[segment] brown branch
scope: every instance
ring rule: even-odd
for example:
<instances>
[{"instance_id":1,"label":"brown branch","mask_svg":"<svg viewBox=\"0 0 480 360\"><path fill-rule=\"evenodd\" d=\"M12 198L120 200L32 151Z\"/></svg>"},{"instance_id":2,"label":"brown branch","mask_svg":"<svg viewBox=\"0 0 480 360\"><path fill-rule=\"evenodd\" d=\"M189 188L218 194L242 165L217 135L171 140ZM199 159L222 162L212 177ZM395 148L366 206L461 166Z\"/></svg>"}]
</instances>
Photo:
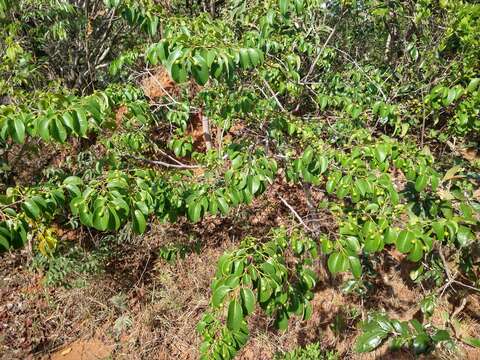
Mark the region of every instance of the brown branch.
<instances>
[{"instance_id":1,"label":"brown branch","mask_svg":"<svg viewBox=\"0 0 480 360\"><path fill-rule=\"evenodd\" d=\"M202 128L205 142L206 146L206 150L209 151L212 147L212 141L209 124L209 121L207 117L202 115L202 113L200 113L200 116L202 124Z\"/></svg>"}]
</instances>

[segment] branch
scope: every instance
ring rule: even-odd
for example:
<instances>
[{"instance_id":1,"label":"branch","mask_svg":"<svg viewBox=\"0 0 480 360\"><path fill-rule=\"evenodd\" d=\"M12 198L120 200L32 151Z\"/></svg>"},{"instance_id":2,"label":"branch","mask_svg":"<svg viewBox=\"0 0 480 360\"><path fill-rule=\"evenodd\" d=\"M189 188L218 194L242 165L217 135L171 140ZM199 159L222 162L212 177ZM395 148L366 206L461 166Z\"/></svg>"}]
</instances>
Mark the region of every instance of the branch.
<instances>
[{"instance_id":1,"label":"branch","mask_svg":"<svg viewBox=\"0 0 480 360\"><path fill-rule=\"evenodd\" d=\"M203 168L203 166L199 165L195 165L181 164L183 163L178 164L174 164L168 163L158 160L153 160L137 157L132 155L128 155L132 158L136 160L154 165L157 165L169 168L184 169L188 169Z\"/></svg>"},{"instance_id":2,"label":"branch","mask_svg":"<svg viewBox=\"0 0 480 360\"><path fill-rule=\"evenodd\" d=\"M338 22L337 22L330 33L322 47L317 55L315 59L311 65L307 73L302 80L302 81L306 82L306 81L311 74L314 70L316 65L324 51L327 45L334 34L335 33Z\"/></svg>"},{"instance_id":3,"label":"branch","mask_svg":"<svg viewBox=\"0 0 480 360\"><path fill-rule=\"evenodd\" d=\"M307 226L303 220L295 210L283 197L279 197L279 198L282 202L293 214L297 219L308 231L313 232L313 231L308 225Z\"/></svg>"},{"instance_id":4,"label":"branch","mask_svg":"<svg viewBox=\"0 0 480 360\"><path fill-rule=\"evenodd\" d=\"M456 284L474 291L480 292L480 289L461 282L457 280L456 279L456 275L452 276L446 260L442 250L440 247L438 250L438 252L441 260L445 270L446 276L447 274L448 281L443 287L438 290L441 294L440 297L442 297L446 289L453 284Z\"/></svg>"},{"instance_id":5,"label":"branch","mask_svg":"<svg viewBox=\"0 0 480 360\"><path fill-rule=\"evenodd\" d=\"M265 79L262 80L271 93L276 102L281 109L282 111L286 111L285 109L279 100L276 94Z\"/></svg>"},{"instance_id":6,"label":"branch","mask_svg":"<svg viewBox=\"0 0 480 360\"><path fill-rule=\"evenodd\" d=\"M205 115L204 117L201 111L199 115L201 119L203 133L206 146L206 150L209 151L212 147L212 140L210 132L209 121L207 117Z\"/></svg>"},{"instance_id":7,"label":"branch","mask_svg":"<svg viewBox=\"0 0 480 360\"><path fill-rule=\"evenodd\" d=\"M385 94L379 85L374 81L369 76L359 65L348 53L338 48L334 47L331 47L334 49L339 52L343 55L357 67L365 76L379 91L382 95L385 102L387 99L387 98Z\"/></svg>"}]
</instances>

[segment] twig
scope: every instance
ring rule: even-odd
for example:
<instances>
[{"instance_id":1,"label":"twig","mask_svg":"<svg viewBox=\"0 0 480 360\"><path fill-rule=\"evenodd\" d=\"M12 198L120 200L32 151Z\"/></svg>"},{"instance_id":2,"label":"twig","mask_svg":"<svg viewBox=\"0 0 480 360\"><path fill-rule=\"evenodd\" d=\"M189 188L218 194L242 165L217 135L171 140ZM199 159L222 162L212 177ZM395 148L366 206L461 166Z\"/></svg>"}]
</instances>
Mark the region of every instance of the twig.
<instances>
[{"instance_id":1,"label":"twig","mask_svg":"<svg viewBox=\"0 0 480 360\"><path fill-rule=\"evenodd\" d=\"M160 152L162 155L168 158L179 165L182 165L183 167L184 164L168 154L164 151L160 149L156 149L156 151Z\"/></svg>"},{"instance_id":2,"label":"twig","mask_svg":"<svg viewBox=\"0 0 480 360\"><path fill-rule=\"evenodd\" d=\"M465 298L463 298L460 304L454 311L451 316L452 319L458 315L465 307L467 303L467 299Z\"/></svg>"},{"instance_id":3,"label":"twig","mask_svg":"<svg viewBox=\"0 0 480 360\"><path fill-rule=\"evenodd\" d=\"M334 49L339 52L343 55L355 65L365 76L379 91L382 95L384 99L384 101L387 101L387 98L385 94L379 85L372 79L370 77L360 66L348 53L338 48L334 47L331 47Z\"/></svg>"},{"instance_id":4,"label":"twig","mask_svg":"<svg viewBox=\"0 0 480 360\"><path fill-rule=\"evenodd\" d=\"M306 81L311 74L314 70L317 63L324 51L329 42L334 34L337 26L339 22L338 20L337 22L330 33L322 47L317 55L315 59L311 65L307 73L303 78L304 79L301 80Z\"/></svg>"},{"instance_id":5,"label":"twig","mask_svg":"<svg viewBox=\"0 0 480 360\"><path fill-rule=\"evenodd\" d=\"M204 167L200 165L176 164L167 163L159 160L153 160L137 157L132 155L128 155L132 158L138 161L140 161L145 162L150 164L163 166L168 168L187 169L201 168Z\"/></svg>"},{"instance_id":6,"label":"twig","mask_svg":"<svg viewBox=\"0 0 480 360\"><path fill-rule=\"evenodd\" d=\"M281 109L282 111L286 111L285 109L279 100L277 96L273 90L265 79L262 80L271 93L276 102Z\"/></svg>"},{"instance_id":7,"label":"twig","mask_svg":"<svg viewBox=\"0 0 480 360\"><path fill-rule=\"evenodd\" d=\"M440 257L444 266L447 277L449 281L453 281L448 265L448 264L441 248L439 248L438 251Z\"/></svg>"},{"instance_id":8,"label":"twig","mask_svg":"<svg viewBox=\"0 0 480 360\"><path fill-rule=\"evenodd\" d=\"M442 297L446 289L453 284L456 284L474 291L480 292L480 289L456 280L456 275L452 276L445 257L441 248L440 249L439 247L438 252L446 273L448 281L443 287L437 291L441 292L440 297Z\"/></svg>"},{"instance_id":9,"label":"twig","mask_svg":"<svg viewBox=\"0 0 480 360\"><path fill-rule=\"evenodd\" d=\"M308 231L313 232L313 231L308 225L307 226L303 220L295 210L283 197L279 197L282 202L294 215L297 219Z\"/></svg>"}]
</instances>

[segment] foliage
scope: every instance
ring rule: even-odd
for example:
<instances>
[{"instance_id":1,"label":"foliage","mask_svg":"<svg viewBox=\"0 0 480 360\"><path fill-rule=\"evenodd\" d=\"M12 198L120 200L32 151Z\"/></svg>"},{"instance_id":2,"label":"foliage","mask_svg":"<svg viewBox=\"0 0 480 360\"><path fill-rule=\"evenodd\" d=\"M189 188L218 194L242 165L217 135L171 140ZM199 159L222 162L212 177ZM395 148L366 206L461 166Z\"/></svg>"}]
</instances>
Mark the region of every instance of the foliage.
<instances>
[{"instance_id":1,"label":"foliage","mask_svg":"<svg viewBox=\"0 0 480 360\"><path fill-rule=\"evenodd\" d=\"M319 343L313 343L305 346L306 347L297 348L287 353L282 354L275 357L276 360L335 360L339 359L338 354L334 351L323 351Z\"/></svg>"},{"instance_id":2,"label":"foliage","mask_svg":"<svg viewBox=\"0 0 480 360\"><path fill-rule=\"evenodd\" d=\"M158 1L101 0L79 1L49 0L0 0L0 190L0 252L26 247L35 251L35 263L46 269L51 283L63 282L78 264L76 256L62 254L61 229L83 229L109 237L130 229L140 235L149 231L153 222L201 222L210 217L232 217L232 207L247 207L261 194L283 197L268 191L273 182L303 191L311 215L328 214L329 232L316 223L305 223L289 204L289 209L304 228L273 228L267 238L246 237L238 247L219 258L210 307L197 327L204 339L201 351L204 358L232 358L249 339L248 316L258 308L273 318L278 329L285 330L292 315L308 320L320 265L332 274L347 273L342 289L364 297L376 276L378 254L395 250L413 264L410 279L421 285L428 283L445 291L455 284L471 290L478 287L479 172L480 96L479 58L480 5L463 0L406 2L396 1L253 0L245 1ZM452 341L443 330L416 321L402 322L375 313L363 324L356 350L368 352L390 337L395 347L407 346L419 353L428 351L441 341ZM159 249L159 256L169 262L199 248L173 245ZM318 348L312 347L294 356L324 355ZM431 315L431 299L420 304L427 318ZM311 203L310 190L323 194L319 203Z\"/></svg>"},{"instance_id":3,"label":"foliage","mask_svg":"<svg viewBox=\"0 0 480 360\"><path fill-rule=\"evenodd\" d=\"M362 334L357 340L356 347L356 351L361 352L368 352L378 347L387 337L392 337L391 346L394 350L405 346L412 347L415 354L421 354L432 350L436 344L446 341L451 341L450 334L445 330L436 328L432 326L424 326L418 320L413 319L409 322L401 321L394 319L390 319L383 314L372 314L362 325Z\"/></svg>"},{"instance_id":4,"label":"foliage","mask_svg":"<svg viewBox=\"0 0 480 360\"><path fill-rule=\"evenodd\" d=\"M252 238L245 238L238 250L231 253L224 254L218 262L216 276L212 286L211 311L206 313L197 327L204 337L204 341L201 347L202 358L233 358L237 350L244 345L248 338L248 329L245 318L255 310L257 304L269 315L275 317L275 325L280 330L285 330L288 326L288 319L293 316L298 316L305 320L309 319L312 313L312 309L309 301L313 296L312 291L317 281L317 276L309 267L317 256L317 247L315 242L299 233L291 234L288 238L284 229L278 229L271 234L272 239L263 244ZM227 309L226 326L218 320ZM288 259L288 263L293 269L287 268L287 258L292 256L296 258L294 262Z\"/></svg>"}]
</instances>

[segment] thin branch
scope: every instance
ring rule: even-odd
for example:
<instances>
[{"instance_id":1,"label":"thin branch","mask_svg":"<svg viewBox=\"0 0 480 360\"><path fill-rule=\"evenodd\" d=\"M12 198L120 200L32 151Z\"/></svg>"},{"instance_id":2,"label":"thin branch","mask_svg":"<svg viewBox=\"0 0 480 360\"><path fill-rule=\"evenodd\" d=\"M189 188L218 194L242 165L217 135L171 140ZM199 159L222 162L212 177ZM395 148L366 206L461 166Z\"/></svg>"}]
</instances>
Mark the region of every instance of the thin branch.
<instances>
[{"instance_id":1,"label":"thin branch","mask_svg":"<svg viewBox=\"0 0 480 360\"><path fill-rule=\"evenodd\" d=\"M279 197L282 202L293 214L297 219L308 231L313 232L313 231L303 220L295 210L283 197Z\"/></svg>"},{"instance_id":2,"label":"thin branch","mask_svg":"<svg viewBox=\"0 0 480 360\"><path fill-rule=\"evenodd\" d=\"M158 153L159 152L163 155L179 165L186 165L184 164L168 154L164 151L160 149L157 149Z\"/></svg>"},{"instance_id":3,"label":"thin branch","mask_svg":"<svg viewBox=\"0 0 480 360\"><path fill-rule=\"evenodd\" d=\"M212 147L212 139L210 131L209 121L207 117L202 114L200 111L199 115L201 119L203 134L206 147L206 150L209 151Z\"/></svg>"},{"instance_id":4,"label":"thin branch","mask_svg":"<svg viewBox=\"0 0 480 360\"><path fill-rule=\"evenodd\" d=\"M337 22L330 33L322 47L317 55L315 59L311 65L307 73L302 80L305 82L314 70L316 65L324 51L329 42L334 34L336 30L336 28L339 22Z\"/></svg>"},{"instance_id":5,"label":"thin branch","mask_svg":"<svg viewBox=\"0 0 480 360\"><path fill-rule=\"evenodd\" d=\"M385 94L379 85L372 79L370 77L350 55L346 52L338 48L334 47L331 47L334 49L339 52L343 55L357 67L365 76L379 91L382 95L385 101L387 100L387 98Z\"/></svg>"},{"instance_id":6,"label":"thin branch","mask_svg":"<svg viewBox=\"0 0 480 360\"><path fill-rule=\"evenodd\" d=\"M188 169L203 168L203 166L199 165L178 164L174 164L168 163L158 160L153 160L137 157L132 155L128 155L132 158L136 160L154 165L157 165L169 168L184 169Z\"/></svg>"},{"instance_id":7,"label":"thin branch","mask_svg":"<svg viewBox=\"0 0 480 360\"><path fill-rule=\"evenodd\" d=\"M271 93L276 102L281 109L282 111L286 111L285 109L279 100L276 94L265 79L262 80Z\"/></svg>"},{"instance_id":8,"label":"thin branch","mask_svg":"<svg viewBox=\"0 0 480 360\"><path fill-rule=\"evenodd\" d=\"M465 288L467 288L474 291L480 292L480 289L456 280L456 275L452 276L447 262L445 257L441 248L439 248L438 251L441 260L445 270L446 276L447 274L448 281L443 287L438 290L441 294L440 293L440 297L442 297L446 289L453 284L456 284Z\"/></svg>"}]
</instances>

